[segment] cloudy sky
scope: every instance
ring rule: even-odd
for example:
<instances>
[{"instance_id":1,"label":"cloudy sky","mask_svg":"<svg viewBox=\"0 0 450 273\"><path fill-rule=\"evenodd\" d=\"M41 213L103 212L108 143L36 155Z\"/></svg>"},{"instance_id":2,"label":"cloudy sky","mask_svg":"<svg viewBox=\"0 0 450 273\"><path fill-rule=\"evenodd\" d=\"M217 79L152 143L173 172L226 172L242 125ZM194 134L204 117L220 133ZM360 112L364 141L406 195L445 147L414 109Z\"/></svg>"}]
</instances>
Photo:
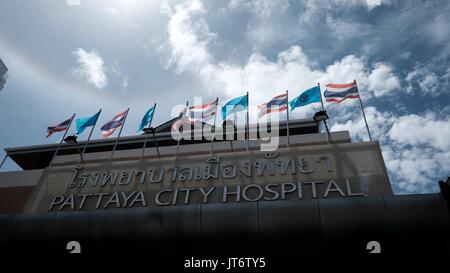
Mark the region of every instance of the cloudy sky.
<instances>
[{"instance_id":1,"label":"cloudy sky","mask_svg":"<svg viewBox=\"0 0 450 273\"><path fill-rule=\"evenodd\" d=\"M252 119L256 117L255 105L287 90L294 95L319 83L345 83L356 79L365 105L368 122L374 138L380 142L388 171L396 193L438 192L437 182L450 174L450 16L450 1L340 0L265 0L255 1L233 0L142 1L134 0L112 0L106 1L65 0L31 1L3 0L0 12L0 56L9 68L7 82L0 94L0 148L58 142L58 135L45 139L45 127L62 121L76 112L80 116L88 116L103 108L99 123L103 123L128 107L132 108L122 134L134 135L143 114L154 102L158 103L154 124L162 123L171 116L172 107L199 96L206 102L218 96L222 102L249 91ZM354 141L368 140L357 99L336 105L325 104L331 118L332 130L349 130ZM297 108L290 116L294 118L310 117L319 106ZM17 169L13 162L8 161L4 169ZM101 137L98 129L93 137Z\"/></svg>"}]
</instances>

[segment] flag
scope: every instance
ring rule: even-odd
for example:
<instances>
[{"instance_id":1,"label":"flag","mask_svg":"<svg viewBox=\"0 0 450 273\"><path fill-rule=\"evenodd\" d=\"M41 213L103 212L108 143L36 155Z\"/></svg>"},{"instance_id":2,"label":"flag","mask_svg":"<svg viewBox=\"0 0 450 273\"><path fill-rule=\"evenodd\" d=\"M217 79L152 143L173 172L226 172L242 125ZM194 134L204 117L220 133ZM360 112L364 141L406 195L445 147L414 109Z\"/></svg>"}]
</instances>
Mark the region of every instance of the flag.
<instances>
[{"instance_id":1,"label":"flag","mask_svg":"<svg viewBox=\"0 0 450 273\"><path fill-rule=\"evenodd\" d=\"M77 135L81 134L87 127L94 126L96 123L100 114L100 111L98 112L92 116L87 118L80 118L76 119L76 123Z\"/></svg>"},{"instance_id":2,"label":"flag","mask_svg":"<svg viewBox=\"0 0 450 273\"><path fill-rule=\"evenodd\" d=\"M248 95L244 95L233 99L227 102L221 109L222 115L222 119L225 120L228 115L237 112L245 110L248 108Z\"/></svg>"},{"instance_id":3,"label":"flag","mask_svg":"<svg viewBox=\"0 0 450 273\"><path fill-rule=\"evenodd\" d=\"M172 124L172 129L178 131L183 124L186 119L185 114L186 116L187 107L184 107L182 111L180 112L178 117L176 121Z\"/></svg>"},{"instance_id":4,"label":"flag","mask_svg":"<svg viewBox=\"0 0 450 273\"><path fill-rule=\"evenodd\" d=\"M291 111L298 107L305 106L309 104L317 102L321 102L321 98L319 85L309 89L305 91L295 98L289 102L290 108L291 106Z\"/></svg>"},{"instance_id":5,"label":"flag","mask_svg":"<svg viewBox=\"0 0 450 273\"><path fill-rule=\"evenodd\" d=\"M326 85L326 89L324 93L324 96L327 102L330 102L339 103L348 98L351 99L355 98L359 98L359 95L355 81L351 83L345 84L330 84Z\"/></svg>"},{"instance_id":6,"label":"flag","mask_svg":"<svg viewBox=\"0 0 450 273\"><path fill-rule=\"evenodd\" d=\"M189 107L189 111L188 118L191 123L194 123L198 121L203 121L204 119L208 119L215 115L216 113L217 108L218 104L218 98L216 98L216 100L208 104L206 104L194 106Z\"/></svg>"},{"instance_id":7,"label":"flag","mask_svg":"<svg viewBox=\"0 0 450 273\"><path fill-rule=\"evenodd\" d=\"M141 130L152 122L153 116L155 110L155 106L153 106L145 113L144 117L143 117L138 130L136 131L141 131Z\"/></svg>"},{"instance_id":8,"label":"flag","mask_svg":"<svg viewBox=\"0 0 450 273\"><path fill-rule=\"evenodd\" d=\"M126 116L128 112L128 110L127 110L123 112L122 112L116 116L108 122L101 127L102 135L105 138L109 136L114 133L116 129L122 125L123 125Z\"/></svg>"},{"instance_id":9,"label":"flag","mask_svg":"<svg viewBox=\"0 0 450 273\"><path fill-rule=\"evenodd\" d=\"M262 117L263 116L272 112L281 112L287 109L288 100L287 93L284 93L273 98L268 102L260 105L257 107L261 110L258 114L258 118ZM277 107L272 107L275 106Z\"/></svg>"},{"instance_id":10,"label":"flag","mask_svg":"<svg viewBox=\"0 0 450 273\"><path fill-rule=\"evenodd\" d=\"M61 132L67 130L69 125L71 122L71 118L70 118L66 120L57 125L47 127L47 137L51 136L53 133L57 132Z\"/></svg>"}]
</instances>

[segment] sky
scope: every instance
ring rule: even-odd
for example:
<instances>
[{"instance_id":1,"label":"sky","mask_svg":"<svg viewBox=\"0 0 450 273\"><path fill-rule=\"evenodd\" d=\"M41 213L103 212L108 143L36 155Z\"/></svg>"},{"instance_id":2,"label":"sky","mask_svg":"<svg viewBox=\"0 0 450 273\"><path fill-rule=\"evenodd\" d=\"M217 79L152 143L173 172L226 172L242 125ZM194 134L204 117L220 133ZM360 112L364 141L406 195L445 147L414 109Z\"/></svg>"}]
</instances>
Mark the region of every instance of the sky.
<instances>
[{"instance_id":1,"label":"sky","mask_svg":"<svg viewBox=\"0 0 450 273\"><path fill-rule=\"evenodd\" d=\"M320 83L322 87L329 83L345 83L357 80L371 133L380 144L394 192L401 194L439 192L437 181L444 180L450 173L450 5L450 1L340 0L265 0L255 1L233 0L140 1L136 0L43 0L39 1L3 0L0 12L0 57L9 69L5 87L0 93L0 148L15 147L59 142L60 133L45 139L46 127L56 124L76 113L78 117L87 117L102 109L99 124L103 124L129 107L130 111L122 135L135 135L143 114L156 102L154 125L162 123L177 114L172 108L200 96L205 104L218 96L221 103L250 91L250 118L256 121L257 105L287 90L292 97ZM358 100L348 100L339 104L324 103L330 117L331 131L349 130L353 141L367 141L368 137ZM310 118L321 105L314 104L296 109L290 114L291 118ZM18 169L12 161L8 160L2 170ZM101 138L100 130L95 130L92 138ZM79 138L87 139L87 130Z\"/></svg>"}]
</instances>

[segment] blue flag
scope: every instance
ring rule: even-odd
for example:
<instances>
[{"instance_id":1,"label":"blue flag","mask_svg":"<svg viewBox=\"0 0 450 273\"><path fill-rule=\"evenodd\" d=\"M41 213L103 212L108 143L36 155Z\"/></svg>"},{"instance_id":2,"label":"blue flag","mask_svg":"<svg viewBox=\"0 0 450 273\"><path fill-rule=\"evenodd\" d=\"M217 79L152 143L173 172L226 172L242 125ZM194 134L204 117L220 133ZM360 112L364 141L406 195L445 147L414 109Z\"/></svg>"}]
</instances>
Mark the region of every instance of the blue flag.
<instances>
[{"instance_id":1,"label":"blue flag","mask_svg":"<svg viewBox=\"0 0 450 273\"><path fill-rule=\"evenodd\" d=\"M244 95L233 99L227 102L221 109L222 115L222 119L225 120L225 119L229 114L245 110L248 108L248 95Z\"/></svg>"},{"instance_id":2,"label":"blue flag","mask_svg":"<svg viewBox=\"0 0 450 273\"><path fill-rule=\"evenodd\" d=\"M291 106L291 111L298 107L305 106L309 104L317 102L321 102L321 98L319 85L309 89L305 91L301 94L289 102L290 108Z\"/></svg>"},{"instance_id":3,"label":"blue flag","mask_svg":"<svg viewBox=\"0 0 450 273\"><path fill-rule=\"evenodd\" d=\"M93 115L93 116L86 118L80 118L76 119L76 123L77 133L75 133L79 135L88 127L93 126L95 125L100 114L101 110L100 111Z\"/></svg>"},{"instance_id":4,"label":"blue flag","mask_svg":"<svg viewBox=\"0 0 450 273\"><path fill-rule=\"evenodd\" d=\"M147 125L151 124L156 105L155 105L152 107L147 111L142 119L141 123L138 130L136 131L138 132L144 129Z\"/></svg>"}]
</instances>

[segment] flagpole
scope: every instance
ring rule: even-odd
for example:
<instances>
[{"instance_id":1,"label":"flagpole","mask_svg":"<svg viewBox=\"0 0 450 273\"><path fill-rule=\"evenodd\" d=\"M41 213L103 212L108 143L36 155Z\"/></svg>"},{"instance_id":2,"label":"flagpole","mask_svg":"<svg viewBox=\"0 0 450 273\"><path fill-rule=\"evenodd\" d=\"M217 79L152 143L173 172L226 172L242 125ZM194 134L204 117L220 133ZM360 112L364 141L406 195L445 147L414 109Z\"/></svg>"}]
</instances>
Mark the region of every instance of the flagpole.
<instances>
[{"instance_id":1,"label":"flagpole","mask_svg":"<svg viewBox=\"0 0 450 273\"><path fill-rule=\"evenodd\" d=\"M237 114L235 111L233 114L233 133L232 140L230 140L230 143L231 151L234 152L233 142L235 139L235 132L236 134L236 139L238 134L237 129ZM228 128L228 124L226 122L226 124ZM226 136L228 133L227 131ZM236 128L236 133L235 131Z\"/></svg>"},{"instance_id":2,"label":"flagpole","mask_svg":"<svg viewBox=\"0 0 450 273\"><path fill-rule=\"evenodd\" d=\"M76 114L74 113L64 134L60 141L52 158L50 164L49 162L48 168L50 168L54 161L63 141L64 140L71 125Z\"/></svg>"},{"instance_id":3,"label":"flagpole","mask_svg":"<svg viewBox=\"0 0 450 273\"><path fill-rule=\"evenodd\" d=\"M180 136L177 143L176 154L176 158L175 156L176 160L178 158L179 148L180 143L181 139L181 136ZM186 107L184 111L187 111L187 108L189 104L189 100L188 102L187 100L186 104L185 108ZM183 127L183 132L184 130L184 121L182 125ZM187 113L185 112L182 114L184 115Z\"/></svg>"},{"instance_id":4,"label":"flagpole","mask_svg":"<svg viewBox=\"0 0 450 273\"><path fill-rule=\"evenodd\" d=\"M79 162L78 161L77 166L80 166L80 163L83 158L84 158L84 154L86 150L92 134L93 132L99 117L101 113L102 109L99 110L99 115L97 117L96 121L92 127L87 140L85 144L84 145Z\"/></svg>"},{"instance_id":5,"label":"flagpole","mask_svg":"<svg viewBox=\"0 0 450 273\"><path fill-rule=\"evenodd\" d=\"M114 146L113 150L111 154L111 156L109 160L109 164L113 163L112 162L112 159L114 155L119 139L121 135L122 130L125 124L126 120L129 110L129 108L127 108L123 123L122 123L121 127L119 131L119 133Z\"/></svg>"},{"instance_id":6,"label":"flagpole","mask_svg":"<svg viewBox=\"0 0 450 273\"><path fill-rule=\"evenodd\" d=\"M145 138L141 154L139 162L140 161L142 161L144 154L145 150L148 137L148 133L145 133Z\"/></svg>"},{"instance_id":7,"label":"flagpole","mask_svg":"<svg viewBox=\"0 0 450 273\"><path fill-rule=\"evenodd\" d=\"M157 140L155 134L155 130L153 127L152 132L153 138L155 147L157 152L158 158L160 158L160 154L159 149L157 142Z\"/></svg>"},{"instance_id":8,"label":"flagpole","mask_svg":"<svg viewBox=\"0 0 450 273\"><path fill-rule=\"evenodd\" d=\"M218 98L217 96L216 101L217 99L217 104L214 118L214 122L212 132L212 137L210 149L210 157L213 153L213 150L215 134L215 130L217 114ZM203 116L203 113L202 114Z\"/></svg>"},{"instance_id":9,"label":"flagpole","mask_svg":"<svg viewBox=\"0 0 450 273\"><path fill-rule=\"evenodd\" d=\"M332 143L331 137L328 126L326 120L323 120L326 130L327 136L327 140L328 144ZM322 109L322 111L325 111L322 95L320 85L320 83L318 83L318 85L320 97Z\"/></svg>"},{"instance_id":10,"label":"flagpole","mask_svg":"<svg viewBox=\"0 0 450 273\"><path fill-rule=\"evenodd\" d=\"M358 96L360 104L364 119L366 127L369 137L369 138L372 143L372 138L369 128L366 118L364 109L360 93L359 94L359 90L357 86L356 80L354 80L354 82L356 87L357 93L358 91Z\"/></svg>"},{"instance_id":11,"label":"flagpole","mask_svg":"<svg viewBox=\"0 0 450 273\"><path fill-rule=\"evenodd\" d=\"M84 161L80 148L79 143L77 142L75 134L73 136L75 137L75 141L77 143L75 143L77 148L78 154L79 152L81 162L84 163ZM78 164L80 163L77 163L77 167L75 168L78 168Z\"/></svg>"},{"instance_id":12,"label":"flagpole","mask_svg":"<svg viewBox=\"0 0 450 273\"><path fill-rule=\"evenodd\" d=\"M0 164L0 169L1 169L6 160L8 156L7 153L6 153Z\"/></svg>"},{"instance_id":13,"label":"flagpole","mask_svg":"<svg viewBox=\"0 0 450 273\"><path fill-rule=\"evenodd\" d=\"M139 162L140 161L142 161L145 152L146 146L146 145L148 138L148 134L146 131L146 135L140 158ZM153 135L155 146L157 150L158 158L159 156L159 151L156 143L156 139L154 134L154 130L152 130L153 134ZM153 109L153 113L155 112L156 108L156 103L154 103ZM148 128L151 128L151 124L153 119L153 116L152 119L148 126Z\"/></svg>"},{"instance_id":14,"label":"flagpole","mask_svg":"<svg viewBox=\"0 0 450 273\"><path fill-rule=\"evenodd\" d=\"M156 136L155 135L155 131L153 127L152 132L153 138L155 147L157 152L158 158L160 158L160 154L159 149L157 142ZM154 107L153 116L156 110L156 101L154 104ZM153 121L153 117L152 115L152 119L151 124Z\"/></svg>"},{"instance_id":15,"label":"flagpole","mask_svg":"<svg viewBox=\"0 0 450 273\"><path fill-rule=\"evenodd\" d=\"M247 103L246 120L246 127L247 135L246 133L247 139L247 151L249 151L250 144L249 143L250 134L249 121L249 92L247 92Z\"/></svg>"},{"instance_id":16,"label":"flagpole","mask_svg":"<svg viewBox=\"0 0 450 273\"><path fill-rule=\"evenodd\" d=\"M287 107L286 111L287 123L287 146L289 149L290 143L290 134L289 129L290 131L289 124L289 105L288 90L286 90L287 104L286 103Z\"/></svg>"}]
</instances>

